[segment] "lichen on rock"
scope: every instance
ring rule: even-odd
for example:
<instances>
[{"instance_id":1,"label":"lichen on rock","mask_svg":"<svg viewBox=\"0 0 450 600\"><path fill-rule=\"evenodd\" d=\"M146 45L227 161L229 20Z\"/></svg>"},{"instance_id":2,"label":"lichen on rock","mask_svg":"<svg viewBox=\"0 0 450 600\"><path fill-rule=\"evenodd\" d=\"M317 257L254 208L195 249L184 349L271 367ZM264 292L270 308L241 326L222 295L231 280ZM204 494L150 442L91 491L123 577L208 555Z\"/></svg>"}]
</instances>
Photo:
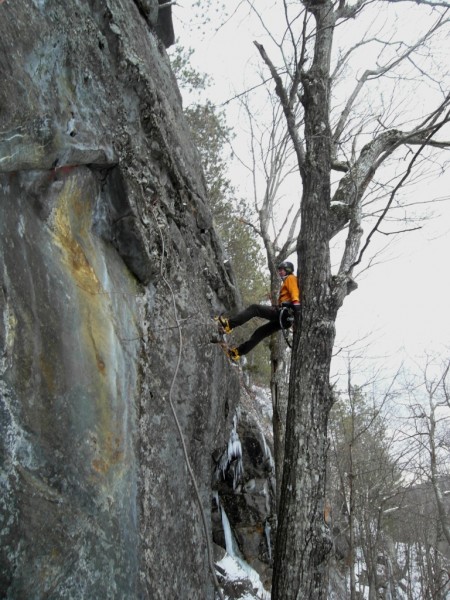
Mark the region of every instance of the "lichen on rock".
<instances>
[{"instance_id":1,"label":"lichen on rock","mask_svg":"<svg viewBox=\"0 0 450 600\"><path fill-rule=\"evenodd\" d=\"M8 0L0 4L0 224L0 440L3 461L0 485L0 596L7 598L212 598L213 585L205 551L205 534L168 399L171 390L205 512L210 517L211 455L226 444L239 391L238 381L223 352L211 342L211 315L234 308L237 296L231 271L225 266L221 243L213 228L199 159L183 117L179 91L152 16L148 22L134 1L74 2Z\"/></svg>"}]
</instances>

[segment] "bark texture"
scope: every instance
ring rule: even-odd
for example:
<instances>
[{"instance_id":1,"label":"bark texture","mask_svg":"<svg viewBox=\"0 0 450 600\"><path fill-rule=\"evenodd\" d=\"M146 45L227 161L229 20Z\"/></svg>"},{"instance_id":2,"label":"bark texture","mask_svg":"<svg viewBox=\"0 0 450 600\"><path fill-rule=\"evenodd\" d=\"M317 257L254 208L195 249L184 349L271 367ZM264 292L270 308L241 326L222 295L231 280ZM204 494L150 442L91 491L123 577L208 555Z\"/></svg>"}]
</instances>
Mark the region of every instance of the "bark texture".
<instances>
[{"instance_id":1,"label":"bark texture","mask_svg":"<svg viewBox=\"0 0 450 600\"><path fill-rule=\"evenodd\" d=\"M335 335L335 323L337 308L331 275L328 232L329 228L331 155L331 134L329 124L329 82L328 77L334 16L331 5L325 3L312 9L317 22L316 52L312 68L303 75L306 153L301 168L303 184L301 227L298 252L301 277L302 298L300 322L296 328L291 366L289 401L286 430L286 443L274 569L273 598L287 600L326 598L326 577L327 561L331 543L327 526L324 520L324 509L328 414L332 404L332 394L329 382L329 371Z\"/></svg>"}]
</instances>

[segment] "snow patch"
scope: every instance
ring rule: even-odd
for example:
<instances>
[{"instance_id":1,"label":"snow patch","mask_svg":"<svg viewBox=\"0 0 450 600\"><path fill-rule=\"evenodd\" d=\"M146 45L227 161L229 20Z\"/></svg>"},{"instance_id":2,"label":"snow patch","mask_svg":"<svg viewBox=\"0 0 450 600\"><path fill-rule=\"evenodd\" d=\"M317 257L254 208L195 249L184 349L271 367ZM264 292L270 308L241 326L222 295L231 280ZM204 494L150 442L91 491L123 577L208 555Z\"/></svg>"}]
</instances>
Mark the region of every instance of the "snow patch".
<instances>
[{"instance_id":1,"label":"snow patch","mask_svg":"<svg viewBox=\"0 0 450 600\"><path fill-rule=\"evenodd\" d=\"M244 591L242 595L239 596L239 600L270 600L270 593L265 590L257 573L247 565L244 569L238 558L226 554L221 561L216 564L221 573L226 573L223 576L227 581L232 583L243 582L247 582L252 591ZM224 593L225 600L230 600L231 597ZM236 596L232 597L236 600Z\"/></svg>"},{"instance_id":2,"label":"snow patch","mask_svg":"<svg viewBox=\"0 0 450 600\"><path fill-rule=\"evenodd\" d=\"M226 553L222 560L216 563L219 578L226 584L232 584L238 582L249 589L243 592L239 597L233 595L233 600L270 600L270 593L266 591L262 583L259 575L244 559L240 551L234 536L228 517L224 508L221 504L218 493L214 493L213 497L221 514L222 525L225 539ZM270 535L270 526L268 526L268 533L266 530L266 534ZM230 598L225 593L225 599ZM267 539L270 544L270 537Z\"/></svg>"}]
</instances>

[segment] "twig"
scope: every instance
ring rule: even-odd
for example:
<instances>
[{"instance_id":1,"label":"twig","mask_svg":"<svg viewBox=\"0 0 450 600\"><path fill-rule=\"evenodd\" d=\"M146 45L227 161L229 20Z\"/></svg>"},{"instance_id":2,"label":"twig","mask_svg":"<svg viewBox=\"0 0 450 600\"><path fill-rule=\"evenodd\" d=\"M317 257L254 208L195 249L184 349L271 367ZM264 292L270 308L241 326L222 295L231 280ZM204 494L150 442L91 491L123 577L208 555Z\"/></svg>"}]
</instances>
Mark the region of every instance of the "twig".
<instances>
[{"instance_id":1,"label":"twig","mask_svg":"<svg viewBox=\"0 0 450 600\"><path fill-rule=\"evenodd\" d=\"M442 121L432 129L427 138L423 141L411 160L406 171L403 176L391 192L390 197L385 207L374 226L367 237L363 247L361 250L357 260L353 263L348 270L348 274L352 273L353 268L358 265L361 261L364 253L370 243L372 237L377 231L379 226L383 220L391 206L392 203L397 192L409 176L413 166L423 149L427 146L433 135L435 135L440 128L445 124L446 120ZM435 116L436 120L438 115Z\"/></svg>"}]
</instances>

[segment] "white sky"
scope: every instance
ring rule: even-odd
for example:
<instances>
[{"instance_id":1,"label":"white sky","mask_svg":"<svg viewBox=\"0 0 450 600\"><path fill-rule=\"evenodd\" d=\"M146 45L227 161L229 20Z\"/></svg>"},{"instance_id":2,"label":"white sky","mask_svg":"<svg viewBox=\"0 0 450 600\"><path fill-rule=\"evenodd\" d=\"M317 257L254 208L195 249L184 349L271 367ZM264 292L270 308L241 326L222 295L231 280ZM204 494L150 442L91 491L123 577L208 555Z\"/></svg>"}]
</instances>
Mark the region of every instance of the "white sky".
<instances>
[{"instance_id":1,"label":"white sky","mask_svg":"<svg viewBox=\"0 0 450 600\"><path fill-rule=\"evenodd\" d=\"M358 277L359 289L347 298L337 320L337 344L347 345L356 340L367 339L358 346L368 344L366 364L377 366L381 364L390 370L396 370L401 361L410 358L419 359L426 352L439 352L443 357L450 356L450 279L449 275L450 239L450 200L431 206L436 217L424 224L422 229L395 238L380 236L370 245L370 253L388 241L393 242L378 264ZM174 8L175 31L182 45L196 48L192 62L199 71L208 73L214 78L214 85L208 94L218 105L255 83L255 65L263 66L253 42L258 36L251 29L258 26L246 18L232 19L216 33L212 33L194 41L195 31L185 32L184 27L192 27L188 1ZM450 170L440 178L408 191L420 200L450 195ZM404 39L418 24L417 16L412 12L418 8L408 5L409 23L405 31L405 20L402 21L402 32L396 38ZM241 124L239 114L231 103L229 124L238 131ZM246 183L242 180L232 182L246 192ZM450 151L444 151L446 161L450 160ZM276 4L267 0L267 4Z\"/></svg>"}]
</instances>

